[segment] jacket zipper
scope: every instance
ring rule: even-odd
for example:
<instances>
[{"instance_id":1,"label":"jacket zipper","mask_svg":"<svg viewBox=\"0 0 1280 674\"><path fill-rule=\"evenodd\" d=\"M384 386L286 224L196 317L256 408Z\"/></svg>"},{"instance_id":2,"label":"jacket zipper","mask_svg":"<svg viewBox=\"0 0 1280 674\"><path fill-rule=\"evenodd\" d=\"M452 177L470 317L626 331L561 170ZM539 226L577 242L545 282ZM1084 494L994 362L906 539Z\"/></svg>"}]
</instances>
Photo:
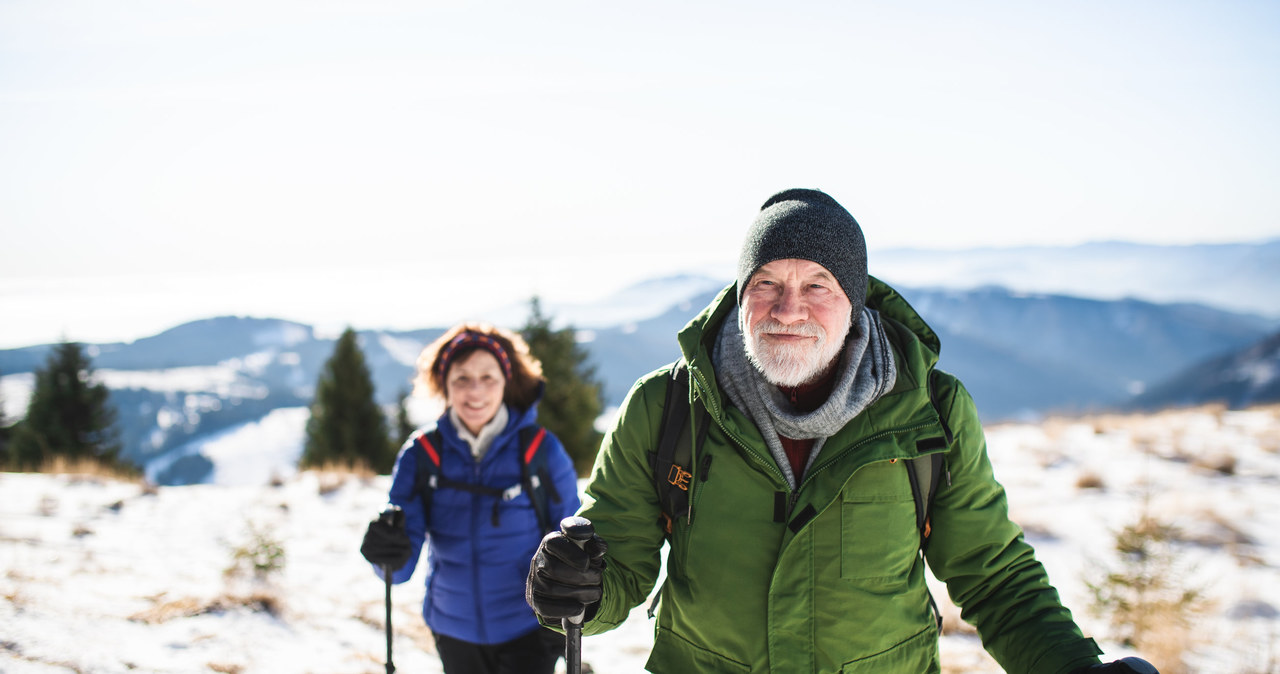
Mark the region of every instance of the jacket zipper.
<instances>
[{"instance_id":1,"label":"jacket zipper","mask_svg":"<svg viewBox=\"0 0 1280 674\"><path fill-rule=\"evenodd\" d=\"M796 490L791 490L784 476L774 462L767 461L757 455L743 439L728 431L720 420L723 410L716 405L710 404L714 400L709 396L701 396L702 403L707 405L716 424L723 432L735 442L759 465L776 478L779 483L786 486L791 495L792 504L796 497ZM690 370L698 380L700 386L705 390L711 390L703 378L700 370L691 369ZM690 508L690 517L693 512Z\"/></svg>"}]
</instances>

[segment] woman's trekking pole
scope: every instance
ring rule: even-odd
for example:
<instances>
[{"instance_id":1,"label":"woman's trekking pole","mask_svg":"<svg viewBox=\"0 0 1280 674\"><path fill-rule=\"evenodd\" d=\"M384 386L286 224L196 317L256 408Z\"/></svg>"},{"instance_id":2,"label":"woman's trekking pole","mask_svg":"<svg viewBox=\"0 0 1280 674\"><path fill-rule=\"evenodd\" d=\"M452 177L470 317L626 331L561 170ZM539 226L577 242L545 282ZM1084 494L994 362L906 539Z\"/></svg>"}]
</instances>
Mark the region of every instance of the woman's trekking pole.
<instances>
[{"instance_id":1,"label":"woman's trekking pole","mask_svg":"<svg viewBox=\"0 0 1280 674\"><path fill-rule=\"evenodd\" d=\"M383 564L383 576L387 581L387 674L396 674L396 665L392 664L392 565L388 564Z\"/></svg>"},{"instance_id":2,"label":"woman's trekking pole","mask_svg":"<svg viewBox=\"0 0 1280 674\"><path fill-rule=\"evenodd\" d=\"M385 586L385 617L386 639L386 674L394 674L395 670L392 657L392 642L393 638L392 625L392 593L391 593L393 569L390 564L383 564L381 568L383 573ZM395 526L397 518L403 517L400 506L388 504L379 516L379 520L389 526Z\"/></svg>"},{"instance_id":3,"label":"woman's trekking pole","mask_svg":"<svg viewBox=\"0 0 1280 674\"><path fill-rule=\"evenodd\" d=\"M582 634L582 623L586 614L580 612L577 616L562 618L562 625L566 635L565 657L567 674L581 674ZM561 533L581 548L594 536L594 528L590 521L581 517L571 516L562 520L560 526Z\"/></svg>"}]
</instances>

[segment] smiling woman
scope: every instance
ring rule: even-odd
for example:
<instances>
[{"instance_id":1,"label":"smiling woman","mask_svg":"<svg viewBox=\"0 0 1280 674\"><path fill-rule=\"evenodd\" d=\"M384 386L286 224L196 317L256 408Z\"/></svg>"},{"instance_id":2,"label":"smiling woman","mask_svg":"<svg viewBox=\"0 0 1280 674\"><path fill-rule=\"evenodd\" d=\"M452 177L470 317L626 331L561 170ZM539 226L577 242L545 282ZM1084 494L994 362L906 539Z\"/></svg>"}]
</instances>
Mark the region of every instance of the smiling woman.
<instances>
[{"instance_id":1,"label":"smiling woman","mask_svg":"<svg viewBox=\"0 0 1280 674\"><path fill-rule=\"evenodd\" d=\"M429 546L429 572L423 614L447 674L551 673L564 647L564 637L540 626L524 599L524 569L545 532L544 528L574 513L578 506L576 472L559 439L536 424L536 405L544 389L541 365L518 334L486 324L464 323L453 327L424 349L418 359L416 385L431 397L444 399L446 409L433 426L416 431L398 455L388 501L402 509L404 518L394 523L372 522L360 549L381 575L389 571L394 582L402 583L412 577L422 546Z\"/></svg>"}]
</instances>

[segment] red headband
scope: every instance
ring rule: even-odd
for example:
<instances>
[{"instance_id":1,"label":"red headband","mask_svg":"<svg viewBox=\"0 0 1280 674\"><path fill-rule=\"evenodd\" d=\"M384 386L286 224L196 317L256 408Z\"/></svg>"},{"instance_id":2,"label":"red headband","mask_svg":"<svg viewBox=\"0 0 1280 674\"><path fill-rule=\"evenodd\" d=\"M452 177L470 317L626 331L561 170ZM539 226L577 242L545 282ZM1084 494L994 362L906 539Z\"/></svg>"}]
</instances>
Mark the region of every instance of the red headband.
<instances>
[{"instance_id":1,"label":"red headband","mask_svg":"<svg viewBox=\"0 0 1280 674\"><path fill-rule=\"evenodd\" d=\"M439 375L443 378L446 374L452 358L459 349L469 347L476 347L483 348L493 354L498 361L504 373L505 379L510 380L512 376L512 367L508 354L498 341L487 335L471 331L463 331L450 341L442 350L438 367Z\"/></svg>"}]
</instances>

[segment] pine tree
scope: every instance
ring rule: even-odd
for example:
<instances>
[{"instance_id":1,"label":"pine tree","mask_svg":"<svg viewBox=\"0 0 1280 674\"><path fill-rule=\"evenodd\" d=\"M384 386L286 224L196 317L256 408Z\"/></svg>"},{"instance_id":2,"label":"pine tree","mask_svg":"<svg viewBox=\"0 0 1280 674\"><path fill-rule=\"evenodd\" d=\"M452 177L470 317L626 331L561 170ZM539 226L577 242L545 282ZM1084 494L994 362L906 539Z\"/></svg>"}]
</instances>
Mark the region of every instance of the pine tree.
<instances>
[{"instance_id":1,"label":"pine tree","mask_svg":"<svg viewBox=\"0 0 1280 674\"><path fill-rule=\"evenodd\" d=\"M403 444L416 429L409 416L407 406L407 400L410 394L408 391L402 391L399 397L395 422L396 426L395 443L397 447Z\"/></svg>"},{"instance_id":2,"label":"pine tree","mask_svg":"<svg viewBox=\"0 0 1280 674\"><path fill-rule=\"evenodd\" d=\"M320 373L306 428L306 440L299 467L303 469L335 464L351 467L367 467L379 473L389 473L394 462L396 448L390 441L386 416L375 400L372 379L355 331L348 327L336 342L333 354Z\"/></svg>"},{"instance_id":3,"label":"pine tree","mask_svg":"<svg viewBox=\"0 0 1280 674\"><path fill-rule=\"evenodd\" d=\"M20 470L38 469L48 461L58 458L95 462L117 469L125 468L118 459L121 448L116 421L116 410L109 403L109 391L103 383L93 383L92 364L78 343L62 343L54 348L43 369L36 370L34 386L25 419L13 431L9 450L11 465Z\"/></svg>"},{"instance_id":4,"label":"pine tree","mask_svg":"<svg viewBox=\"0 0 1280 674\"><path fill-rule=\"evenodd\" d=\"M542 314L539 298L531 298L530 316L527 323L520 331L532 354L541 361L544 376L547 381L546 391L538 409L538 421L561 440L573 461L579 475L586 476L593 466L602 436L593 425L603 409L602 385L596 378L595 368L587 362L588 354L576 341L575 330L570 326L557 330L552 329L550 319Z\"/></svg>"}]
</instances>

